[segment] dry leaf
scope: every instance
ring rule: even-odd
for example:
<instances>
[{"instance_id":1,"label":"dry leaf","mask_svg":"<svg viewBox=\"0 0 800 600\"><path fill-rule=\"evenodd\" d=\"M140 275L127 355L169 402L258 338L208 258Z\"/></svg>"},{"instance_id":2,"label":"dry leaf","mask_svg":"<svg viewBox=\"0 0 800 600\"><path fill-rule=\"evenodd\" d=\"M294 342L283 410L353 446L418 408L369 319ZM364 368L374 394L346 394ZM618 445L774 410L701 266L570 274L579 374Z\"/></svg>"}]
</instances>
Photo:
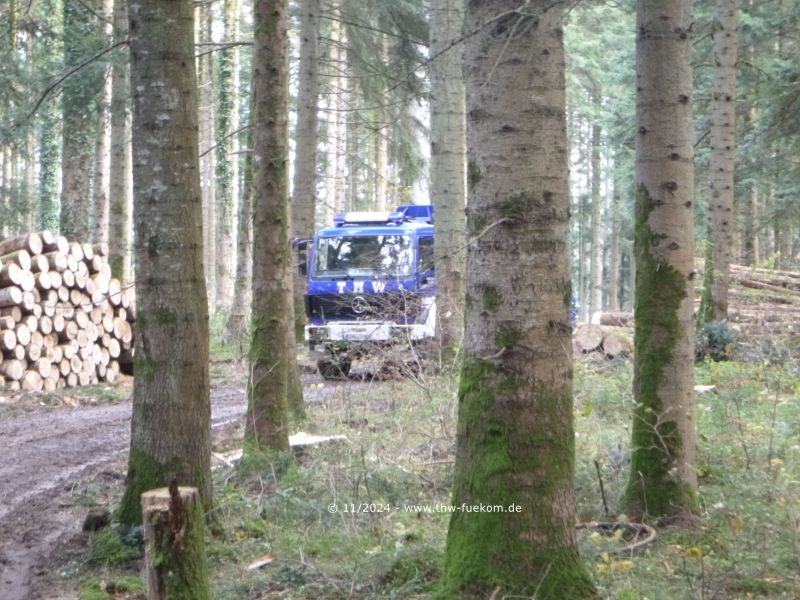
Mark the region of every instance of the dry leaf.
<instances>
[{"instance_id":1,"label":"dry leaf","mask_svg":"<svg viewBox=\"0 0 800 600\"><path fill-rule=\"evenodd\" d=\"M253 570L258 569L271 563L275 559L269 555L263 555L248 565L248 570Z\"/></svg>"}]
</instances>

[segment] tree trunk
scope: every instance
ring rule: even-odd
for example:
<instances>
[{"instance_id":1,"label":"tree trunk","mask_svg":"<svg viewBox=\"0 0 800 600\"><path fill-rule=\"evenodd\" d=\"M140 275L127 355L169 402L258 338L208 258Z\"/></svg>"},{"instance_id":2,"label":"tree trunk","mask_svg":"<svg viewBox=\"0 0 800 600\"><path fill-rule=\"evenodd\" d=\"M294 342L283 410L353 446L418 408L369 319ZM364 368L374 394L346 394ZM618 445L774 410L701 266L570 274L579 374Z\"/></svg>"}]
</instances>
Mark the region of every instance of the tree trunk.
<instances>
[{"instance_id":1,"label":"tree trunk","mask_svg":"<svg viewBox=\"0 0 800 600\"><path fill-rule=\"evenodd\" d=\"M165 600L183 598L197 600L210 599L211 595L206 564L204 512L198 489L190 487L179 487L173 482L169 488L164 487L145 492L141 497L141 507L143 515L145 554L145 573L148 600Z\"/></svg>"},{"instance_id":2,"label":"tree trunk","mask_svg":"<svg viewBox=\"0 0 800 600\"><path fill-rule=\"evenodd\" d=\"M237 109L238 75L238 46L232 46L219 53L218 89L218 106L216 114L216 176L215 180L216 222L216 269L215 310L229 311L233 294L234 272L234 216L236 204L236 180L237 176L235 146L236 136L230 134L238 128ZM229 43L237 41L238 35L238 0L225 0L223 14L225 41Z\"/></svg>"},{"instance_id":3,"label":"tree trunk","mask_svg":"<svg viewBox=\"0 0 800 600\"><path fill-rule=\"evenodd\" d=\"M245 451L260 448L288 450L287 382L288 364L287 355L291 291L289 287L288 200L287 170L288 152L287 127L288 106L287 37L287 0L254 0L253 94L254 102L252 117L254 170L253 175L254 221L253 230L255 259L253 269L252 339L250 351L250 377L248 383L248 405L246 429Z\"/></svg>"},{"instance_id":4,"label":"tree trunk","mask_svg":"<svg viewBox=\"0 0 800 600\"><path fill-rule=\"evenodd\" d=\"M704 290L699 316L701 322L726 319L728 312L729 271L735 226L734 205L734 173L736 149L736 68L738 41L737 30L737 0L716 0L713 33L714 78L712 95L710 143L711 147L710 166L709 236L711 244L705 267Z\"/></svg>"},{"instance_id":5,"label":"tree trunk","mask_svg":"<svg viewBox=\"0 0 800 600\"><path fill-rule=\"evenodd\" d=\"M203 506L209 511L212 505L210 467L210 411L208 357L208 310L202 259L202 221L197 134L197 83L195 73L192 1L139 0L129 6L131 69L131 87L133 91L133 162L137 324L131 441L126 488L118 516L123 523L134 524L141 522L140 494L173 480L198 488Z\"/></svg>"},{"instance_id":6,"label":"tree trunk","mask_svg":"<svg viewBox=\"0 0 800 600\"><path fill-rule=\"evenodd\" d=\"M296 142L295 161L291 210L292 238L311 241L315 230L315 218L317 179L318 112L319 92L319 72L320 0L304 0L301 5L301 19L297 122L295 138ZM295 266L292 270L294 298L295 321L294 325L296 335L301 336L305 322L304 307L304 296L306 289L306 279Z\"/></svg>"},{"instance_id":7,"label":"tree trunk","mask_svg":"<svg viewBox=\"0 0 800 600\"><path fill-rule=\"evenodd\" d=\"M200 161L201 177L201 188L203 207L203 236L205 273L209 298L213 298L216 290L216 235L215 168L214 137L215 125L215 105L213 67L213 54L203 52L198 59L199 111L198 119L200 146L203 151ZM198 42L212 42L212 12L210 4L204 3L196 7L197 17L196 37Z\"/></svg>"},{"instance_id":8,"label":"tree trunk","mask_svg":"<svg viewBox=\"0 0 800 600\"><path fill-rule=\"evenodd\" d=\"M57 112L58 108L51 103L42 107L40 112L39 133L39 163L40 167L38 192L39 200L39 212L38 223L40 228L57 232L59 227L58 165L60 160L60 123Z\"/></svg>"},{"instance_id":9,"label":"tree trunk","mask_svg":"<svg viewBox=\"0 0 800 600\"><path fill-rule=\"evenodd\" d=\"M253 203L252 180L252 129L248 127L247 144L248 151L245 156L244 163L241 199L239 204L238 221L236 271L233 293L233 301L226 325L226 337L230 342L239 341L242 352L247 349L242 345L245 339L249 322L250 310L252 299L252 271L253 267L252 246L253 241L252 228L252 207Z\"/></svg>"},{"instance_id":10,"label":"tree trunk","mask_svg":"<svg viewBox=\"0 0 800 600\"><path fill-rule=\"evenodd\" d=\"M518 1L469 2L463 30L478 33L465 39L464 69L467 93L467 135L469 175L466 326L459 391L459 409L453 505L502 505L507 512L455 512L450 519L441 597L480 598L523 595L541 598L593 598L593 585L582 563L575 543L573 483L574 444L569 314L570 278L566 244L569 212L562 28L563 6L544 0L529 1L526 14L516 12ZM520 506L519 512L508 513L510 505Z\"/></svg>"},{"instance_id":11,"label":"tree trunk","mask_svg":"<svg viewBox=\"0 0 800 600\"><path fill-rule=\"evenodd\" d=\"M113 277L126 281L130 279L131 265L131 222L132 202L131 137L130 88L130 59L128 46L117 49L119 56L113 67L112 76L111 123L110 193L109 204L109 263ZM113 15L113 34L116 44L128 37L127 0L114 0Z\"/></svg>"},{"instance_id":12,"label":"tree trunk","mask_svg":"<svg viewBox=\"0 0 800 600\"><path fill-rule=\"evenodd\" d=\"M464 0L436 0L431 7L430 53L434 58L430 66L431 82L431 129L430 196L434 204L436 223L435 249L436 293L437 314L441 348L447 351L460 343L463 331L464 300L465 240L464 234L466 181L465 98L464 80L461 69L462 44L455 44L462 34L464 15Z\"/></svg>"},{"instance_id":13,"label":"tree trunk","mask_svg":"<svg viewBox=\"0 0 800 600\"><path fill-rule=\"evenodd\" d=\"M613 182L613 187L611 197L610 215L611 221L611 229L609 243L610 250L609 265L609 276L608 289L609 293L607 310L615 312L620 310L619 292L620 286L621 251L621 194L619 177L615 174Z\"/></svg>"},{"instance_id":14,"label":"tree trunk","mask_svg":"<svg viewBox=\"0 0 800 600\"><path fill-rule=\"evenodd\" d=\"M381 87L376 114L376 122L373 128L373 134L375 142L374 180L375 184L373 201L375 211L386 211L388 200L388 156L390 125L390 120L388 106L390 102L390 92L387 88L388 83L383 82ZM388 36L379 32L379 39L382 67L384 71L388 70L389 54ZM430 66L436 65L436 60Z\"/></svg>"},{"instance_id":15,"label":"tree trunk","mask_svg":"<svg viewBox=\"0 0 800 600\"><path fill-rule=\"evenodd\" d=\"M348 108L350 96L350 79L341 75L346 72L349 59L349 54L346 49L348 44L346 29L339 24L338 31L338 40L341 47L337 53L336 67L339 75L335 80L335 135L334 139L335 157L335 174L334 178L335 192L333 207L333 214L348 211L348 198L347 161L351 130L348 124L350 122Z\"/></svg>"},{"instance_id":16,"label":"tree trunk","mask_svg":"<svg viewBox=\"0 0 800 600\"><path fill-rule=\"evenodd\" d=\"M90 194L90 174L93 168L97 97L102 85L103 66L97 62L83 68L75 75L65 80L62 86L62 183L60 225L61 233L71 239L84 240L89 239L91 216L89 208ZM64 27L64 69L71 69L103 46L100 36L101 27L92 9L91 3L65 2L63 11Z\"/></svg>"},{"instance_id":17,"label":"tree trunk","mask_svg":"<svg viewBox=\"0 0 800 600\"><path fill-rule=\"evenodd\" d=\"M104 74L104 80L98 101L97 120L95 135L94 172L92 196L93 211L93 233L91 240L96 243L105 243L109 242L110 208L109 204L110 184L110 144L111 140L110 119L110 106L112 90L112 81L107 70ZM111 15L109 0L103 0L103 15ZM112 39L109 34L106 39Z\"/></svg>"},{"instance_id":18,"label":"tree trunk","mask_svg":"<svg viewBox=\"0 0 800 600\"><path fill-rule=\"evenodd\" d=\"M592 203L591 214L591 231L590 272L589 320L595 312L602 310L603 282L603 238L601 182L601 136L602 130L599 124L593 123L591 130L591 199ZM602 97L599 92L594 93L592 99L596 111L602 111Z\"/></svg>"},{"instance_id":19,"label":"tree trunk","mask_svg":"<svg viewBox=\"0 0 800 600\"><path fill-rule=\"evenodd\" d=\"M637 7L637 63L636 214L635 237L636 267L634 380L635 405L632 432L632 455L630 477L626 493L627 514L637 519L644 516L655 517L692 512L696 507L695 434L693 378L694 358L693 293L694 264L693 183L691 30L692 22L691 0L639 0Z\"/></svg>"}]
</instances>

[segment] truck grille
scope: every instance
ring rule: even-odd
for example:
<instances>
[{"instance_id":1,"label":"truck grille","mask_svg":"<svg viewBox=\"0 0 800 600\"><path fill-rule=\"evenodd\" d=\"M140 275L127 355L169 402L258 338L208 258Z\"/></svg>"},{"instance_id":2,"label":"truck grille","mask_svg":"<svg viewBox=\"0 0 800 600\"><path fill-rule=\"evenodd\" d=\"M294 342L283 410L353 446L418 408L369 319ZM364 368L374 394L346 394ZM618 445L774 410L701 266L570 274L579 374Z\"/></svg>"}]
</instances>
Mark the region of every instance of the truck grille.
<instances>
[{"instance_id":1,"label":"truck grille","mask_svg":"<svg viewBox=\"0 0 800 600\"><path fill-rule=\"evenodd\" d=\"M414 322L421 311L421 303L419 297L407 294L387 294L379 295L365 294L349 295L328 294L324 295L306 296L307 308L307 313L312 319L335 320L389 320L402 324Z\"/></svg>"}]
</instances>

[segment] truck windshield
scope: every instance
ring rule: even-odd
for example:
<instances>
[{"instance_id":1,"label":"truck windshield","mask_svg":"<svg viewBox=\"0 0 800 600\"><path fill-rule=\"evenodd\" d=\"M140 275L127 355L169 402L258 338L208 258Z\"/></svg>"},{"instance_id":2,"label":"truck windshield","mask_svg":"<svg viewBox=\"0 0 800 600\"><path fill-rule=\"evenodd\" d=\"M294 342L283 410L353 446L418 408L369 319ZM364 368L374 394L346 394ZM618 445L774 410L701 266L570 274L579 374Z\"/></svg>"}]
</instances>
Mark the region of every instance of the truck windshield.
<instances>
[{"instance_id":1,"label":"truck windshield","mask_svg":"<svg viewBox=\"0 0 800 600\"><path fill-rule=\"evenodd\" d=\"M388 234L390 235L368 235L325 237L318 240L312 272L312 277L403 277L411 275L413 264L413 247L411 237L406 235Z\"/></svg>"}]
</instances>

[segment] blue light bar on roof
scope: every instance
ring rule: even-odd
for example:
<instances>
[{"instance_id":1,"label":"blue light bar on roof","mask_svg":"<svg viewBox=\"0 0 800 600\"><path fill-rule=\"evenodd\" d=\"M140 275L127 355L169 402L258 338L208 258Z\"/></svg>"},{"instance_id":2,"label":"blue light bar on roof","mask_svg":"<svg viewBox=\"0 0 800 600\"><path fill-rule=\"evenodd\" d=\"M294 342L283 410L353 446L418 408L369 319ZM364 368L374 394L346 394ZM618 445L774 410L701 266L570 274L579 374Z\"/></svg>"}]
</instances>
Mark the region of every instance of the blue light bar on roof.
<instances>
[{"instance_id":1,"label":"blue light bar on roof","mask_svg":"<svg viewBox=\"0 0 800 600\"><path fill-rule=\"evenodd\" d=\"M390 213L388 211L374 212L354 211L352 212L342 213L335 215L333 220L335 226L352 225L385 224L389 222Z\"/></svg>"},{"instance_id":2,"label":"blue light bar on roof","mask_svg":"<svg viewBox=\"0 0 800 600\"><path fill-rule=\"evenodd\" d=\"M433 224L433 205L402 205L397 207L395 213L399 213L402 214L405 220L419 221Z\"/></svg>"},{"instance_id":3,"label":"blue light bar on roof","mask_svg":"<svg viewBox=\"0 0 800 600\"><path fill-rule=\"evenodd\" d=\"M432 205L400 205L396 210L391 212L385 211L376 212L354 211L334 215L333 220L334 226L339 227L347 225L376 225L380 224L399 225L406 221L415 221L433 224L433 209Z\"/></svg>"}]
</instances>

